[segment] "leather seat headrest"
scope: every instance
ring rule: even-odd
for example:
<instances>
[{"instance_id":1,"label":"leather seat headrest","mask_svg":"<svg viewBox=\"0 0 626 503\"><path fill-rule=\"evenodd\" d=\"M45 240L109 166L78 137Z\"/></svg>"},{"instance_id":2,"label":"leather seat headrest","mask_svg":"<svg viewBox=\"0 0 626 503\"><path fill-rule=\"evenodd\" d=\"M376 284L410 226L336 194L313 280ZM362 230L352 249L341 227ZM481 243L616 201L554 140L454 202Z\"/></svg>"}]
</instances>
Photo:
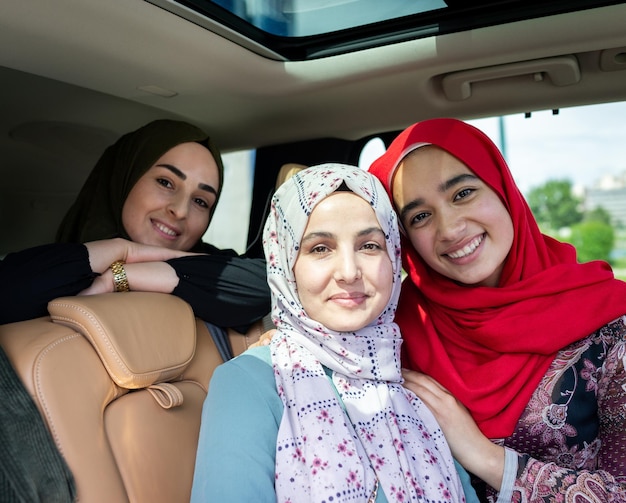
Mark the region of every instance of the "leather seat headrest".
<instances>
[{"instance_id":1,"label":"leather seat headrest","mask_svg":"<svg viewBox=\"0 0 626 503\"><path fill-rule=\"evenodd\" d=\"M182 374L194 355L196 343L196 323L192 309L186 302L171 294L143 292L125 292L86 296L64 297L53 300L47 305L52 321L69 326L87 338L95 348L111 378L118 386L129 389L144 388L156 383L172 380Z\"/></svg>"}]
</instances>

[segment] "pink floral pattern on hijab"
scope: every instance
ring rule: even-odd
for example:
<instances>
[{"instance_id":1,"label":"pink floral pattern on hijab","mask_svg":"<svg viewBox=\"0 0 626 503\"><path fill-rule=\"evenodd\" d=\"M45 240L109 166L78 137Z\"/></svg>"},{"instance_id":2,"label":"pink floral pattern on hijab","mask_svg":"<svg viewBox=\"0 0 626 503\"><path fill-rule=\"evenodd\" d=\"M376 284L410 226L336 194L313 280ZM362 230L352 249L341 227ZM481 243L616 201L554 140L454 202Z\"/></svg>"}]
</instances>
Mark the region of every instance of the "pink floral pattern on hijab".
<instances>
[{"instance_id":1,"label":"pink floral pattern on hijab","mask_svg":"<svg viewBox=\"0 0 626 503\"><path fill-rule=\"evenodd\" d=\"M400 502L417 501L464 502L463 490L449 449L437 422L425 405L402 385L400 362L401 334L393 320L399 296L401 280L400 241L396 217L382 185L371 175L356 167L334 164L326 164L303 170L285 182L277 191L272 200L271 212L264 230L264 248L267 261L268 280L272 293L272 315L279 332L271 339L270 348L278 391L285 407L278 435L276 457L276 493L279 502L309 501L320 502L373 501L378 485L389 501ZM319 202L332 193L344 182L350 190L371 204L386 238L387 249L394 271L394 283L390 303L373 323L355 332L336 332L307 317L298 297L293 270L302 237L312 210ZM331 387L325 368L331 372L336 391Z\"/></svg>"}]
</instances>

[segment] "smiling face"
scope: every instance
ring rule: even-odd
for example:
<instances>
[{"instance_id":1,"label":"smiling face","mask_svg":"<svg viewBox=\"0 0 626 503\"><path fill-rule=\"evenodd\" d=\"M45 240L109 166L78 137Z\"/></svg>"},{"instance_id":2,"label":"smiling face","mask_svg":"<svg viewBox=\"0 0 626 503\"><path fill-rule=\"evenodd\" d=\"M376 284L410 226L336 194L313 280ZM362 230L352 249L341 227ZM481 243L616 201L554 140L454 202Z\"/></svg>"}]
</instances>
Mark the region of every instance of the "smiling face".
<instances>
[{"instance_id":1,"label":"smiling face","mask_svg":"<svg viewBox=\"0 0 626 503\"><path fill-rule=\"evenodd\" d=\"M382 313L390 299L393 281L392 265L386 249L385 237L373 209L365 200L351 192L335 192L323 200L313 209L303 236L298 256L293 269L299 298L304 309L308 316L334 331L355 331L369 325Z\"/></svg>"},{"instance_id":2,"label":"smiling face","mask_svg":"<svg viewBox=\"0 0 626 503\"><path fill-rule=\"evenodd\" d=\"M195 142L189 142L177 145L165 153L136 183L131 190L124 204L122 212L122 223L131 240L140 243L180 250L190 250L201 238L207 228L215 201L220 181L218 168L214 158L207 148Z\"/></svg>"},{"instance_id":3,"label":"smiling face","mask_svg":"<svg viewBox=\"0 0 626 503\"><path fill-rule=\"evenodd\" d=\"M435 146L425 146L411 153L401 162L394 177L392 190L394 202L399 213L401 222L413 246L429 267L452 280L469 285L498 286L505 260L513 243L514 232L512 220L507 210L496 193L480 179L462 162L447 152Z\"/></svg>"}]
</instances>

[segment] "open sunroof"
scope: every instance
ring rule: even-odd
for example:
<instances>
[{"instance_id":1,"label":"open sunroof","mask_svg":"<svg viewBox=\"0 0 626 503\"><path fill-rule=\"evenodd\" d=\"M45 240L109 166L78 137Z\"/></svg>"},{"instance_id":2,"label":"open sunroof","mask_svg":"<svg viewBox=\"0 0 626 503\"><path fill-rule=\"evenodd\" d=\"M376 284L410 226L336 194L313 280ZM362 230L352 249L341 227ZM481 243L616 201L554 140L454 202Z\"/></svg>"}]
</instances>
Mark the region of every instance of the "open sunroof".
<instances>
[{"instance_id":1,"label":"open sunroof","mask_svg":"<svg viewBox=\"0 0 626 503\"><path fill-rule=\"evenodd\" d=\"M620 3L625 2L590 0L504 0L496 1L472 0L232 0L147 0L184 17L256 52L275 59L294 60L313 59L400 41L454 32Z\"/></svg>"}]
</instances>

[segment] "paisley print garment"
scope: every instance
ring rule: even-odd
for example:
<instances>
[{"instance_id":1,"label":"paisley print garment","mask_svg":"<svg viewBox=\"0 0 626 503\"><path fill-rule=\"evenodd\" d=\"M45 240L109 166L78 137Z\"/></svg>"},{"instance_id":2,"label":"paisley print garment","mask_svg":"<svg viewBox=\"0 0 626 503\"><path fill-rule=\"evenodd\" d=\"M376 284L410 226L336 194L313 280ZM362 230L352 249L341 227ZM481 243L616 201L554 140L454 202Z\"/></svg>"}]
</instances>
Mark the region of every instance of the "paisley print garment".
<instances>
[{"instance_id":1,"label":"paisley print garment","mask_svg":"<svg viewBox=\"0 0 626 503\"><path fill-rule=\"evenodd\" d=\"M518 470L513 492L513 502L561 502L565 503L626 502L626 316L608 324L586 338L560 351L529 402L512 436L495 442L518 451ZM486 501L497 501L497 495L487 490Z\"/></svg>"}]
</instances>

